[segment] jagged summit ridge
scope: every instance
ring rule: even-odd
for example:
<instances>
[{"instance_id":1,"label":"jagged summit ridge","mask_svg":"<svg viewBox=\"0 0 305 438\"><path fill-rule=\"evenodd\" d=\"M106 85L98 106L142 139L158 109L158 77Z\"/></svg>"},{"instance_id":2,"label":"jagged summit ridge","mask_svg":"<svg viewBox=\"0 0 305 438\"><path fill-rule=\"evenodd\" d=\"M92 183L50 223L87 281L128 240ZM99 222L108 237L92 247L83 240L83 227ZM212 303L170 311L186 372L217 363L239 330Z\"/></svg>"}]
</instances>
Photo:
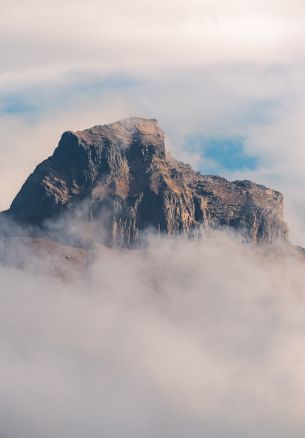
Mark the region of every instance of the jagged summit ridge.
<instances>
[{"instance_id":1,"label":"jagged summit ridge","mask_svg":"<svg viewBox=\"0 0 305 438\"><path fill-rule=\"evenodd\" d=\"M272 242L277 239L287 239L287 228L282 218L283 210L283 198L280 193L249 181L240 181L230 182L223 178L214 176L205 176L193 171L191 167L166 156L164 134L156 119L130 118L112 124L95 126L91 128L76 132L68 131L63 134L52 156L40 163L26 181L12 203L7 213L17 221L41 227L48 220L56 218L67 211L76 209L82 204L85 217L105 230L103 235L109 244L129 245L139 240L143 231L148 228L171 235L183 233L188 234L205 227L231 227L241 232L252 242Z\"/></svg>"}]
</instances>

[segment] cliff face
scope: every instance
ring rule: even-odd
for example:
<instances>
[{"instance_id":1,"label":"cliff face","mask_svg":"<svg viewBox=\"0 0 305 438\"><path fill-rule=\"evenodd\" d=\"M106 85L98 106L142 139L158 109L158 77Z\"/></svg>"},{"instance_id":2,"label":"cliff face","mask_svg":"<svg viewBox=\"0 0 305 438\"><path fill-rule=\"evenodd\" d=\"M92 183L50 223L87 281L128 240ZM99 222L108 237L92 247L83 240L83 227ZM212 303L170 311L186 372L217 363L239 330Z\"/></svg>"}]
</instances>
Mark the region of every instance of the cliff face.
<instances>
[{"instance_id":1,"label":"cliff face","mask_svg":"<svg viewBox=\"0 0 305 438\"><path fill-rule=\"evenodd\" d=\"M80 205L83 206L86 217L106 230L106 239L109 244L129 245L137 241L144 230L150 228L169 235L197 232L203 227L232 227L245 235L252 243L269 242L287 238L287 228L282 218L283 208L283 199L280 193L248 181L240 181L230 182L223 178L212 176L205 176L193 171L191 167L166 156L163 131L159 127L157 121L138 118L132 118L108 125L95 127L82 131L64 133L53 155L38 165L20 190L7 213L17 221L42 227L44 222Z\"/></svg>"}]
</instances>

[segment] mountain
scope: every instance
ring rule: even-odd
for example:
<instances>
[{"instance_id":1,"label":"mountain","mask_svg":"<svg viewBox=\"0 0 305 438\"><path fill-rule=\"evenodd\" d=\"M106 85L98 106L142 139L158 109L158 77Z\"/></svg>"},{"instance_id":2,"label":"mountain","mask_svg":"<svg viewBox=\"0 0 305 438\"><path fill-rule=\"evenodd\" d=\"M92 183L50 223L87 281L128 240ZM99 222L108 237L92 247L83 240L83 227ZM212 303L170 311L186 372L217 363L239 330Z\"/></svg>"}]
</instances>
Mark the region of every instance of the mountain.
<instances>
[{"instance_id":1,"label":"mountain","mask_svg":"<svg viewBox=\"0 0 305 438\"><path fill-rule=\"evenodd\" d=\"M40 163L26 181L5 214L20 223L43 229L48 222L71 212L80 211L83 219L89 223L95 223L95 230L101 229L101 235L106 243L129 246L137 242L146 228L169 235L198 233L203 228L229 227L238 231L252 243L271 243L277 240L287 240L287 227L283 219L283 197L281 193L249 181L238 181L230 182L218 176L206 176L195 171L188 165L178 161L166 154L164 134L155 119L130 118L109 125L97 126L78 132L67 131L63 134L52 156Z\"/></svg>"}]
</instances>

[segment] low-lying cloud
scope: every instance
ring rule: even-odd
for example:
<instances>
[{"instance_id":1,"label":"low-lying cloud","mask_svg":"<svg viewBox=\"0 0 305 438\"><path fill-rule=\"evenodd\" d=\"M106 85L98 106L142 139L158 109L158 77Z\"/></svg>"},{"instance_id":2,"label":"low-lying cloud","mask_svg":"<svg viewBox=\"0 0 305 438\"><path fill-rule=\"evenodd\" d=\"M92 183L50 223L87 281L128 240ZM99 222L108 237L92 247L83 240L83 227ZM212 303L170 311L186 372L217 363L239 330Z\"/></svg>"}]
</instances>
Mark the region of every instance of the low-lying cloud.
<instances>
[{"instance_id":1,"label":"low-lying cloud","mask_svg":"<svg viewBox=\"0 0 305 438\"><path fill-rule=\"evenodd\" d=\"M171 240L153 237L145 248L126 250L97 248L94 261L85 275L66 283L38 269L18 270L12 267L0 267L1 289L0 324L0 430L3 438L57 437L74 438L105 436L110 437L235 437L303 437L305 432L304 409L305 404L304 353L305 318L304 307L305 279L304 262L287 255L265 255L263 249L254 249L240 243L236 237L218 232L199 241Z\"/></svg>"}]
</instances>

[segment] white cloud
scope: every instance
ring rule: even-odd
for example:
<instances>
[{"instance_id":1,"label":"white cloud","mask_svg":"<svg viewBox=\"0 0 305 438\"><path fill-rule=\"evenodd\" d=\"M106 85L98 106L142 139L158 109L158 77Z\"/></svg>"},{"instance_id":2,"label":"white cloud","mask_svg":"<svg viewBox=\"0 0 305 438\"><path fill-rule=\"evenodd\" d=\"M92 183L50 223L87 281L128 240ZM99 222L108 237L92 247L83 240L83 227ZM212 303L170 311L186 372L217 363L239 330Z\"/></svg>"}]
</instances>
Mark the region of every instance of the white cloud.
<instances>
[{"instance_id":1,"label":"white cloud","mask_svg":"<svg viewBox=\"0 0 305 438\"><path fill-rule=\"evenodd\" d=\"M95 437L100 435L134 437L146 436L207 437L223 436L256 437L258 432L271 438L287 437L290 432L295 438L303 437L305 432L304 417L305 383L303 375L305 357L303 352L305 279L303 264L289 257L269 259L250 248L240 246L232 237L214 234L213 239L197 242L152 240L146 249L123 252L101 248L89 275L81 281L64 284L48 277L1 267L0 343L0 418L3 437L36 436Z\"/></svg>"},{"instance_id":2,"label":"white cloud","mask_svg":"<svg viewBox=\"0 0 305 438\"><path fill-rule=\"evenodd\" d=\"M25 77L37 78L76 69L86 70L91 69L106 72L123 69L132 72L157 70L170 67L188 68L197 68L210 63L235 62L291 62L297 57L303 56L305 40L303 21L303 6L301 2L273 1L258 2L248 1L204 1L190 0L187 5L179 0L169 0L165 2L114 1L110 2L92 0L88 2L67 0L54 2L33 0L20 2L2 2L1 11L0 43L2 60L0 71L0 82L23 81Z\"/></svg>"}]
</instances>

